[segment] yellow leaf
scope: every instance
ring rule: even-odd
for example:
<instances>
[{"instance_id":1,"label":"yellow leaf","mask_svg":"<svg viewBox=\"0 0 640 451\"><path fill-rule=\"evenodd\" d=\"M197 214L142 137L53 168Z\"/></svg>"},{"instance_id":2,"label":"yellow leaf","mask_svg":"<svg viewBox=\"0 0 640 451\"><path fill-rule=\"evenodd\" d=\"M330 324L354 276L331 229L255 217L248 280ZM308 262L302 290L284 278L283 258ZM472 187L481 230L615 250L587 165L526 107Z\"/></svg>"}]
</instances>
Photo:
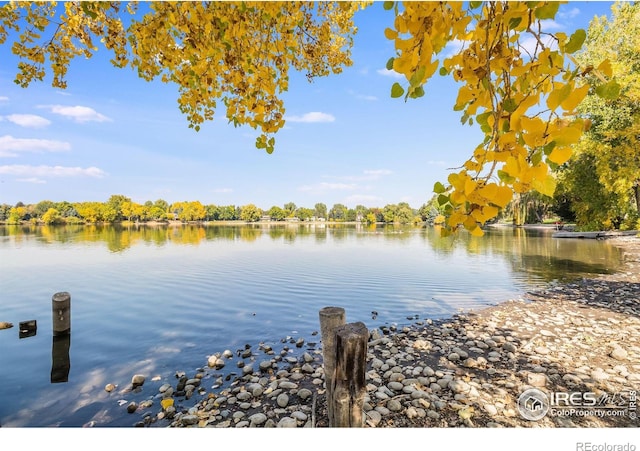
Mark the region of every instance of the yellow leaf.
<instances>
[{"instance_id":1,"label":"yellow leaf","mask_svg":"<svg viewBox=\"0 0 640 451\"><path fill-rule=\"evenodd\" d=\"M562 164L569 160L572 154L572 150L571 147L566 146L562 147L555 147L547 158L551 161L557 164Z\"/></svg>"},{"instance_id":2,"label":"yellow leaf","mask_svg":"<svg viewBox=\"0 0 640 451\"><path fill-rule=\"evenodd\" d=\"M559 147L565 146L577 143L582 135L582 127L577 127L571 126L558 129L553 135L553 139Z\"/></svg>"},{"instance_id":3,"label":"yellow leaf","mask_svg":"<svg viewBox=\"0 0 640 451\"><path fill-rule=\"evenodd\" d=\"M547 99L547 107L552 110L555 110L571 93L573 88L573 84L574 83L570 82L566 84L554 83L554 90L550 92L550 93Z\"/></svg>"},{"instance_id":4,"label":"yellow leaf","mask_svg":"<svg viewBox=\"0 0 640 451\"><path fill-rule=\"evenodd\" d=\"M586 96L589 90L589 85L585 85L572 91L570 95L565 100L561 102L561 106L564 110L569 111L573 111L578 105Z\"/></svg>"},{"instance_id":5,"label":"yellow leaf","mask_svg":"<svg viewBox=\"0 0 640 451\"><path fill-rule=\"evenodd\" d=\"M174 405L174 400L171 398L166 398L161 400L161 405L163 409L167 409L169 407Z\"/></svg>"},{"instance_id":6,"label":"yellow leaf","mask_svg":"<svg viewBox=\"0 0 640 451\"><path fill-rule=\"evenodd\" d=\"M484 233L481 227L476 226L476 228L470 231L471 235L478 237L482 237L484 234Z\"/></svg>"},{"instance_id":7,"label":"yellow leaf","mask_svg":"<svg viewBox=\"0 0 640 451\"><path fill-rule=\"evenodd\" d=\"M612 69L611 62L607 59L606 59L598 66L597 70L607 77L609 78L612 77L613 72Z\"/></svg>"},{"instance_id":8,"label":"yellow leaf","mask_svg":"<svg viewBox=\"0 0 640 451\"><path fill-rule=\"evenodd\" d=\"M553 176L549 175L541 181L539 180L534 180L532 183L532 187L537 191L542 194L547 196L552 197L555 191L556 185L556 181Z\"/></svg>"},{"instance_id":9,"label":"yellow leaf","mask_svg":"<svg viewBox=\"0 0 640 451\"><path fill-rule=\"evenodd\" d=\"M384 30L384 34L387 39L392 40L396 39L396 38L398 35L397 31L393 30L389 28L387 28Z\"/></svg>"},{"instance_id":10,"label":"yellow leaf","mask_svg":"<svg viewBox=\"0 0 640 451\"><path fill-rule=\"evenodd\" d=\"M483 213L486 219L490 219L498 215L499 210L498 208L490 205L487 205L482 207Z\"/></svg>"},{"instance_id":11,"label":"yellow leaf","mask_svg":"<svg viewBox=\"0 0 640 451\"><path fill-rule=\"evenodd\" d=\"M503 208L511 201L512 195L512 190L505 186L498 186L496 196L490 201L499 207Z\"/></svg>"},{"instance_id":12,"label":"yellow leaf","mask_svg":"<svg viewBox=\"0 0 640 451\"><path fill-rule=\"evenodd\" d=\"M468 178L465 182L464 190L464 194L467 196L475 190L477 186L477 182L470 178Z\"/></svg>"}]
</instances>

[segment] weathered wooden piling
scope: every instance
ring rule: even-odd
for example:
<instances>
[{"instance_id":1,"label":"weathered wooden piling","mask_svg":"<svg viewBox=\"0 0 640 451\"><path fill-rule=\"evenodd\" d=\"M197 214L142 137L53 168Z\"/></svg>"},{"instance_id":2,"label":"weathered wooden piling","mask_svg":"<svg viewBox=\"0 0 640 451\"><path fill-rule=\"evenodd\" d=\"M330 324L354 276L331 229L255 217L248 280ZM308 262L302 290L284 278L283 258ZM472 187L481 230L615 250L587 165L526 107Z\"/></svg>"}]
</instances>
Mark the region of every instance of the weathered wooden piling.
<instances>
[{"instance_id":1,"label":"weathered wooden piling","mask_svg":"<svg viewBox=\"0 0 640 451\"><path fill-rule=\"evenodd\" d=\"M337 328L335 338L336 364L332 381L331 397L327 399L332 411L332 418L330 418L330 427L364 427L364 402L366 395L366 385L365 381L367 346L369 331L363 322L345 324Z\"/></svg>"},{"instance_id":2,"label":"weathered wooden piling","mask_svg":"<svg viewBox=\"0 0 640 451\"><path fill-rule=\"evenodd\" d=\"M71 300L69 292L58 292L53 295L52 302L53 330L53 336L60 336L70 334L71 324Z\"/></svg>"},{"instance_id":3,"label":"weathered wooden piling","mask_svg":"<svg viewBox=\"0 0 640 451\"><path fill-rule=\"evenodd\" d=\"M364 400L366 396L366 386L365 381L367 346L369 335L367 327L361 322L346 324L345 311L342 307L324 307L319 313L322 338L323 364L324 369L329 427L364 427Z\"/></svg>"},{"instance_id":4,"label":"weathered wooden piling","mask_svg":"<svg viewBox=\"0 0 640 451\"><path fill-rule=\"evenodd\" d=\"M323 365L325 378L327 407L330 426L333 420L333 409L329 400L332 399L331 393L333 389L333 379L336 363L336 347L335 343L336 339L336 329L341 326L345 325L345 309L340 307L324 307L319 312L319 316L321 332L323 359Z\"/></svg>"}]
</instances>

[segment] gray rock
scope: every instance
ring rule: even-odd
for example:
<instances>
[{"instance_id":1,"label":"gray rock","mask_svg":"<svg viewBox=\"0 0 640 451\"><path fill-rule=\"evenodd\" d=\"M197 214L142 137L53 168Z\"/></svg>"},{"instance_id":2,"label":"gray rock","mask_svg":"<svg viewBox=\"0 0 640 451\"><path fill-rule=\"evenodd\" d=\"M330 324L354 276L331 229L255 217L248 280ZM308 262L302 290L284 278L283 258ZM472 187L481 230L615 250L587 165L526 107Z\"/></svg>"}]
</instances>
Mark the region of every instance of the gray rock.
<instances>
[{"instance_id":1,"label":"gray rock","mask_svg":"<svg viewBox=\"0 0 640 451\"><path fill-rule=\"evenodd\" d=\"M197 415L184 415L180 418L180 422L184 425L188 426L190 425L194 425L198 423L199 419Z\"/></svg>"},{"instance_id":2,"label":"gray rock","mask_svg":"<svg viewBox=\"0 0 640 451\"><path fill-rule=\"evenodd\" d=\"M260 412L252 415L248 418L250 422L250 426L257 426L262 424L266 422L268 418L265 414Z\"/></svg>"},{"instance_id":3,"label":"gray rock","mask_svg":"<svg viewBox=\"0 0 640 451\"><path fill-rule=\"evenodd\" d=\"M285 408L289 403L289 397L287 394L283 393L279 395L276 400L277 404L282 408Z\"/></svg>"},{"instance_id":4,"label":"gray rock","mask_svg":"<svg viewBox=\"0 0 640 451\"><path fill-rule=\"evenodd\" d=\"M372 427L376 427L381 421L382 419L382 415L377 411L373 410L366 412L366 417L365 419L366 423Z\"/></svg>"},{"instance_id":5,"label":"gray rock","mask_svg":"<svg viewBox=\"0 0 640 451\"><path fill-rule=\"evenodd\" d=\"M297 420L300 421L306 421L308 417L304 412L300 411L295 411L290 415L293 417Z\"/></svg>"},{"instance_id":6,"label":"gray rock","mask_svg":"<svg viewBox=\"0 0 640 451\"><path fill-rule=\"evenodd\" d=\"M392 399L388 401L386 406L390 411L397 412L402 410L402 405L399 401L395 399Z\"/></svg>"},{"instance_id":7,"label":"gray rock","mask_svg":"<svg viewBox=\"0 0 640 451\"><path fill-rule=\"evenodd\" d=\"M140 374L137 374L132 377L132 384L134 387L138 387L143 385L145 381L145 376Z\"/></svg>"},{"instance_id":8,"label":"gray rock","mask_svg":"<svg viewBox=\"0 0 640 451\"><path fill-rule=\"evenodd\" d=\"M308 389L305 388L298 391L297 395L303 400L305 400L312 396L312 392Z\"/></svg>"},{"instance_id":9,"label":"gray rock","mask_svg":"<svg viewBox=\"0 0 640 451\"><path fill-rule=\"evenodd\" d=\"M462 357L458 354L459 353L453 352L448 355L448 360L455 362L455 361L459 361L461 358Z\"/></svg>"},{"instance_id":10,"label":"gray rock","mask_svg":"<svg viewBox=\"0 0 640 451\"><path fill-rule=\"evenodd\" d=\"M461 380L451 380L448 385L449 388L455 393L467 393L470 391L471 387L469 384Z\"/></svg>"},{"instance_id":11,"label":"gray rock","mask_svg":"<svg viewBox=\"0 0 640 451\"><path fill-rule=\"evenodd\" d=\"M297 420L291 417L286 416L280 419L277 425L277 428L296 428L297 426Z\"/></svg>"}]
</instances>

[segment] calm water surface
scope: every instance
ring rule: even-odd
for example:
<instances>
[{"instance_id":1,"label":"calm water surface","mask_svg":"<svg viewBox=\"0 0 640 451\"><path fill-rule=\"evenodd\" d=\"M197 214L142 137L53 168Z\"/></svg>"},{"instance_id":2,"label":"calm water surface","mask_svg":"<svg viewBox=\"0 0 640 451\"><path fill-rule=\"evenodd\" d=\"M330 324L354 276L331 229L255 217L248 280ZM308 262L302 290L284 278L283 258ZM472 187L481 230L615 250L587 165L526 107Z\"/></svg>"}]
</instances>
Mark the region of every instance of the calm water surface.
<instances>
[{"instance_id":1,"label":"calm water surface","mask_svg":"<svg viewBox=\"0 0 640 451\"><path fill-rule=\"evenodd\" d=\"M127 414L123 401L150 399L163 382L175 383L176 370L192 375L206 364L208 356L226 349L235 350L262 342L277 345L302 337L311 348L319 339L318 311L325 306L344 306L348 322L363 321L370 329L385 324L410 324L408 317L443 318L463 309L477 308L522 296L524 292L551 281L616 271L621 261L620 251L604 241L552 239L549 232L507 228L490 230L482 239L464 235L443 239L434 228L359 227L322 225L206 226L189 225L178 227L94 226L34 227L0 226L0 321L14 322L15 328L0 331L0 425L4 427L103 426L133 426L141 414ZM71 293L71 333L69 342L52 340L51 297L62 290ZM19 338L18 322L37 319L37 333L31 337ZM147 381L139 394L125 391L135 373L147 375ZM103 389L108 382L119 387L110 394ZM215 379L207 377L202 385L210 389ZM230 363L221 376L238 369ZM160 411L157 400L152 413Z\"/></svg>"}]
</instances>

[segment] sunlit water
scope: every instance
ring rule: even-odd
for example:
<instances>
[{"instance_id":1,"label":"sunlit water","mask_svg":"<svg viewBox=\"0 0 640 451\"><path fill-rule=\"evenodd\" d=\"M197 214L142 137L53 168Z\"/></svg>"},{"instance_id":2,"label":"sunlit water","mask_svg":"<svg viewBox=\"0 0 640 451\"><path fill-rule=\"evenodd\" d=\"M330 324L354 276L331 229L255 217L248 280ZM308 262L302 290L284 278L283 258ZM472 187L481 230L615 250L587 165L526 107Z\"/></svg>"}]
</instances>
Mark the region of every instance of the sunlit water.
<instances>
[{"instance_id":1,"label":"sunlit water","mask_svg":"<svg viewBox=\"0 0 640 451\"><path fill-rule=\"evenodd\" d=\"M55 426L131 426L141 417L129 415L119 402L151 398L161 383L175 381L176 370L193 374L197 368L206 366L208 355L228 349L235 350L262 342L277 344L301 337L308 342L319 342L318 311L325 306L344 306L348 322L363 321L370 329L383 325L412 323L407 317L442 319L462 309L474 309L522 296L524 292L554 280L615 271L621 260L620 251L606 242L593 240L552 239L549 232L507 228L490 230L482 239L464 235L443 239L434 228L335 227L327 225L201 226L191 225L179 227L30 227L0 226L0 321L14 322L15 328L0 331L0 424L4 427ZM63 291L71 293L71 330L67 381L52 381L52 369L66 353L65 345L53 350L51 295ZM148 380L141 393L122 393L136 373L145 374ZM37 333L31 337L19 338L18 322L37 319ZM103 389L108 382L120 387L110 395Z\"/></svg>"}]
</instances>

